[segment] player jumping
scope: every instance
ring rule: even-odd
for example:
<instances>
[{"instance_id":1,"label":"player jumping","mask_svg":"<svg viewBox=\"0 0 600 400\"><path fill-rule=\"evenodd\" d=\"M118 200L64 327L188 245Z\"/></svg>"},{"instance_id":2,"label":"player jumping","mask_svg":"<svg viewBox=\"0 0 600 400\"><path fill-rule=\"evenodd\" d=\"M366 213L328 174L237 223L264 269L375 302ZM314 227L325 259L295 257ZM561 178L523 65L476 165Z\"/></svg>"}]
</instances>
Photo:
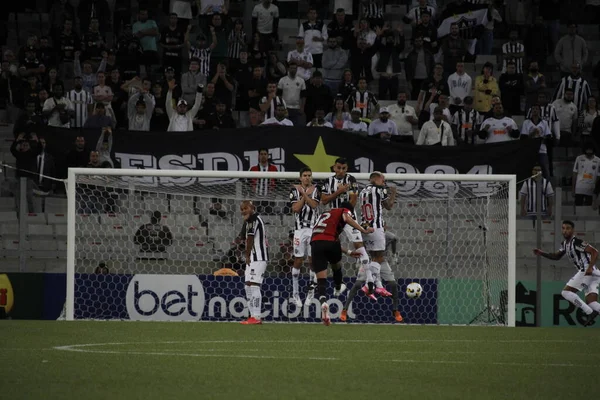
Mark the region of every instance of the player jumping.
<instances>
[{"instance_id":1,"label":"player jumping","mask_svg":"<svg viewBox=\"0 0 600 400\"><path fill-rule=\"evenodd\" d=\"M352 208L350 210L352 218L356 220L356 216L354 210L358 197L358 185L356 179L351 175L347 173L348 167L348 161L344 158L337 158L333 167L335 174L326 181L321 190L321 200L323 205L331 204L331 208L340 208L342 203L347 202L351 204ZM359 255L359 261L363 267L367 267L370 261L359 230L349 224L344 227L344 233L348 241L354 245L355 250ZM374 296L371 292L370 297L375 300ZM365 268L368 274L369 268Z\"/></svg>"},{"instance_id":2,"label":"player jumping","mask_svg":"<svg viewBox=\"0 0 600 400\"><path fill-rule=\"evenodd\" d=\"M390 211L394 204L396 193L395 187L388 188L385 184L385 179L383 173L375 171L369 177L370 184L360 192L361 210L361 220L363 226L372 226L375 232L363 236L364 242L372 260L369 266L362 266L359 271L356 281L347 297L340 318L343 322L347 320L347 311L355 295L360 288L366 293L372 293L375 285L375 293L385 297L392 296L393 300L393 314L396 322L402 322L403 318L398 309L398 286L389 264L385 258L386 241L385 224L383 217L383 208ZM382 285L382 279L391 286L392 293L388 292ZM372 277L368 276L369 267Z\"/></svg>"},{"instance_id":3,"label":"player jumping","mask_svg":"<svg viewBox=\"0 0 600 400\"><path fill-rule=\"evenodd\" d=\"M600 283L600 272L595 266L598 256L598 251L588 243L574 236L574 222L565 219L562 224L562 232L564 240L559 250L554 253L546 253L539 249L534 249L534 254L553 260L559 260L566 254L578 271L567 283L561 294L568 301L583 311L583 312L589 316L584 326L589 326L600 312L600 303L598 303L598 287ZM585 292L585 303L581 301L577 293L582 290Z\"/></svg>"},{"instance_id":4,"label":"player jumping","mask_svg":"<svg viewBox=\"0 0 600 400\"><path fill-rule=\"evenodd\" d=\"M312 263L312 267L317 276L317 292L321 306L322 316L322 320L325 325L330 326L329 307L326 301L327 269L329 263L332 267L335 288L334 295L340 294L343 277L340 262L342 258L342 249L339 240L339 236L347 224L360 232L367 234L375 231L371 226L367 229L360 226L353 218L351 213L353 209L352 203L347 202L342 202L339 208L334 208L321 214L314 227L311 241ZM356 257L360 256L359 252L355 251L350 254Z\"/></svg>"},{"instance_id":5,"label":"player jumping","mask_svg":"<svg viewBox=\"0 0 600 400\"><path fill-rule=\"evenodd\" d=\"M265 225L259 215L256 213L254 204L248 200L244 200L241 204L240 209L244 222L242 233L245 237L246 241L245 250L245 290L250 317L240 323L246 325L257 325L262 324L261 317L261 311L262 295L260 287L262 283L268 260L268 249L266 229Z\"/></svg>"},{"instance_id":6,"label":"player jumping","mask_svg":"<svg viewBox=\"0 0 600 400\"><path fill-rule=\"evenodd\" d=\"M293 243L294 263L292 269L293 294L290 302L299 307L303 306L299 294L299 281L300 269L306 255L311 265L311 251L310 242L312 233L312 229L318 216L318 208L320 201L320 190L312 182L312 172L310 168L305 167L300 170L300 185L295 185L290 192L290 199L294 216L294 236ZM310 268L310 283L308 295L305 304L309 306L314 296L314 285L316 285L316 275Z\"/></svg>"}]
</instances>

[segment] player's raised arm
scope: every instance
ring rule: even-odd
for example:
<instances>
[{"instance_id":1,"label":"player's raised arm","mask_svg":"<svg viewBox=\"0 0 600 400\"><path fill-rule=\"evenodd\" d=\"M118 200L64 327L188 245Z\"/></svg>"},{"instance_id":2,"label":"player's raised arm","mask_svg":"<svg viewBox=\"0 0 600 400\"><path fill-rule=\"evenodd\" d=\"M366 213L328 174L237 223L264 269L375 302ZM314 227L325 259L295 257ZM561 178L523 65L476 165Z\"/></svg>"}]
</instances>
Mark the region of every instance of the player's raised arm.
<instances>
[{"instance_id":1,"label":"player's raised arm","mask_svg":"<svg viewBox=\"0 0 600 400\"><path fill-rule=\"evenodd\" d=\"M553 253L547 253L537 248L533 250L534 254L552 260L559 260L565 255L565 251L561 250L558 251Z\"/></svg>"},{"instance_id":2,"label":"player's raised arm","mask_svg":"<svg viewBox=\"0 0 600 400\"><path fill-rule=\"evenodd\" d=\"M305 196L302 195L302 191L301 187L297 186L295 186L290 193L290 198L292 206L292 211L295 213L300 213L305 203Z\"/></svg>"},{"instance_id":3,"label":"player's raised arm","mask_svg":"<svg viewBox=\"0 0 600 400\"><path fill-rule=\"evenodd\" d=\"M370 227L366 229L356 222L349 213L344 213L343 216L344 222L345 222L362 233L366 234L374 232L374 228Z\"/></svg>"},{"instance_id":4,"label":"player's raised arm","mask_svg":"<svg viewBox=\"0 0 600 400\"><path fill-rule=\"evenodd\" d=\"M397 190L395 186L391 186L393 187L389 187L389 197L383 202L382 203L383 207L387 210L391 210L393 207L396 198Z\"/></svg>"}]
</instances>

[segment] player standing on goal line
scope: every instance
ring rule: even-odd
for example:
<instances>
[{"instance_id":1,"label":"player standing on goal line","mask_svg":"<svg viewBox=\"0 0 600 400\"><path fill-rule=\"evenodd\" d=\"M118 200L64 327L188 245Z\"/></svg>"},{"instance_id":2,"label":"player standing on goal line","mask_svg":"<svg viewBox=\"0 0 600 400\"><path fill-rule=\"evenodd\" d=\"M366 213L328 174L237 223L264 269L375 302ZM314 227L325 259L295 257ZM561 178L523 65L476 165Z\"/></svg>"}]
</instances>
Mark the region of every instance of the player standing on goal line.
<instances>
[{"instance_id":1,"label":"player standing on goal line","mask_svg":"<svg viewBox=\"0 0 600 400\"><path fill-rule=\"evenodd\" d=\"M600 312L600 303L598 303L598 287L600 283L600 272L595 266L598 256L598 251L588 243L574 236L574 222L565 219L562 224L562 232L564 239L560 249L554 253L546 253L539 249L534 249L534 254L553 260L559 260L566 254L578 271L567 283L561 294L568 301L582 310L589 316L584 326L589 326ZM577 293L582 290L585 292L585 303L581 301Z\"/></svg>"},{"instance_id":2,"label":"player standing on goal line","mask_svg":"<svg viewBox=\"0 0 600 400\"><path fill-rule=\"evenodd\" d=\"M326 181L321 190L321 201L323 205L331 204L331 208L340 208L342 203L347 202L352 205L351 214L353 219L356 219L354 208L357 202L358 196L358 185L356 179L351 175L347 173L348 167L348 161L344 158L337 158L333 167L335 174ZM347 224L344 229L344 233L348 241L353 244L356 252L359 253L359 261L364 267L368 266L370 259L364 246L360 231ZM369 278L371 277L370 268L364 268ZM369 294L372 299L376 300L373 294Z\"/></svg>"},{"instance_id":3,"label":"player standing on goal line","mask_svg":"<svg viewBox=\"0 0 600 400\"><path fill-rule=\"evenodd\" d=\"M294 264L292 268L292 273L293 293L291 302L298 307L302 307L302 302L299 295L299 279L300 271L305 255L309 259L309 266L311 262L311 253L310 242L312 233L312 229L318 216L318 208L320 200L320 191L318 187L312 183L312 169L305 167L299 171L300 179L300 185L295 185L290 192L290 200L294 217L294 237L293 242ZM305 305L309 306L314 296L314 289L316 285L316 275L310 268L310 278L309 289Z\"/></svg>"},{"instance_id":4,"label":"player standing on goal line","mask_svg":"<svg viewBox=\"0 0 600 400\"><path fill-rule=\"evenodd\" d=\"M321 214L314 227L311 241L312 263L312 268L317 276L317 291L322 313L322 321L326 326L330 325L329 307L326 301L327 271L328 264L331 265L335 285L334 296L340 296L343 277L340 262L342 258L342 249L338 237L347 224L354 228L358 231L367 234L375 231L371 226L367 229L360 226L353 218L351 212L353 208L352 204L348 202L342 202L339 208L334 208ZM349 255L356 257L360 257L360 252L348 250Z\"/></svg>"},{"instance_id":5,"label":"player standing on goal line","mask_svg":"<svg viewBox=\"0 0 600 400\"><path fill-rule=\"evenodd\" d=\"M385 222L383 218L383 209L392 210L397 192L395 187L388 188L385 184L385 177L381 172L375 171L370 174L369 185L360 192L361 216L362 226L369 226L374 228L374 232L363 236L365 246L371 257L371 263L367 266L361 266L356 280L345 302L340 318L344 322L347 318L347 310L360 287L367 294L372 294L375 285L375 293L385 297L393 296L393 314L396 322L402 322L403 318L398 309L398 286L391 268L384 255L386 247ZM392 288L392 293L388 292L382 285L382 278ZM367 272L370 266L372 277L370 281Z\"/></svg>"},{"instance_id":6,"label":"player standing on goal line","mask_svg":"<svg viewBox=\"0 0 600 400\"><path fill-rule=\"evenodd\" d=\"M267 237L265 225L260 217L255 211L255 207L252 201L246 200L241 202L240 210L245 223L241 231L245 236L246 241L245 250L245 290L250 317L240 323L246 325L257 325L262 324L261 317L261 311L262 295L260 287L262 285L264 273L266 269L268 259L268 250Z\"/></svg>"}]
</instances>

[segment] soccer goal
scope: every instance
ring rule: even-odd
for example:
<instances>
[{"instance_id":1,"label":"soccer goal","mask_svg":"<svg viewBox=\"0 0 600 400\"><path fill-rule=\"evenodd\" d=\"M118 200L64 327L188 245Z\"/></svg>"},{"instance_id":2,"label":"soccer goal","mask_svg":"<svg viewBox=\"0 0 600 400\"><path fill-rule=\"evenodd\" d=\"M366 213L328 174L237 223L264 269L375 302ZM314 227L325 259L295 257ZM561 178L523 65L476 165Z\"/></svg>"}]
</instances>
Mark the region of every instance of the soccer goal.
<instances>
[{"instance_id":1,"label":"soccer goal","mask_svg":"<svg viewBox=\"0 0 600 400\"><path fill-rule=\"evenodd\" d=\"M317 300L299 307L290 302L292 283L291 274L294 221L290 204L290 189L299 182L297 172L261 172L99 169L70 169L68 179L68 218L66 319L180 320L235 321L247 316L243 277L243 241L238 238L243 223L239 210L240 200L251 199L266 225L270 260L262 287L263 320L277 322L315 322L320 314ZM516 177L511 175L487 175L474 171L464 175L434 174L386 174L387 184L397 190L396 202L391 211L385 211L387 248L386 253L399 287L399 307L406 323L427 324L475 324L515 326ZM368 299L360 290L348 307L348 321L362 323L393 323L391 298ZM357 274L356 260L343 256L344 279L350 288ZM329 299L332 318L338 318L348 293L334 299L332 286ZM420 282L424 293L417 299L407 297L404 290L410 282ZM309 285L308 264L305 260L300 281L301 294ZM331 173L313 173L313 179L319 188ZM352 174L358 180L359 190L367 184L369 174ZM360 203L355 209L360 219ZM320 204L320 211L330 207Z\"/></svg>"}]
</instances>

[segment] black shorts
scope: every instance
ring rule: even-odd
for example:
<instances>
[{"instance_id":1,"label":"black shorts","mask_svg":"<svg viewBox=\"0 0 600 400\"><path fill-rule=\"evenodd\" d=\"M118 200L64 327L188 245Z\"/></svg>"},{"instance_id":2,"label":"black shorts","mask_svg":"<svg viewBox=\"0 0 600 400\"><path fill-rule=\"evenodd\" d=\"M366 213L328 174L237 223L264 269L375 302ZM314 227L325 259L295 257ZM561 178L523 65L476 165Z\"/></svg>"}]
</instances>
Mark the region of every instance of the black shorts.
<instances>
[{"instance_id":1,"label":"black shorts","mask_svg":"<svg viewBox=\"0 0 600 400\"><path fill-rule=\"evenodd\" d=\"M312 270L316 273L326 270L329 264L333 265L339 263L342 258L342 251L340 241L332 241L318 240L318 241L311 242Z\"/></svg>"}]
</instances>

